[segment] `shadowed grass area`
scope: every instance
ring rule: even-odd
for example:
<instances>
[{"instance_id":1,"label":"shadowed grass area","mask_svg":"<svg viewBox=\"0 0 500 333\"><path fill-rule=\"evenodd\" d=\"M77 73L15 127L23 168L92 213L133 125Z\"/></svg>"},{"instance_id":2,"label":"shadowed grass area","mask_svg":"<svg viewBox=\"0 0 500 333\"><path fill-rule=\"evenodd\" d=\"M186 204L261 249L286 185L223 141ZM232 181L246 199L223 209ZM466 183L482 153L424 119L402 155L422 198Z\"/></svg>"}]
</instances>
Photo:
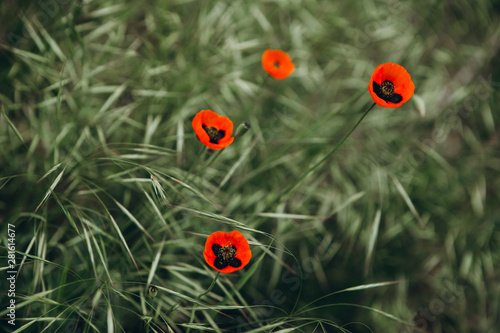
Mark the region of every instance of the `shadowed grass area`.
<instances>
[{"instance_id":1,"label":"shadowed grass area","mask_svg":"<svg viewBox=\"0 0 500 333\"><path fill-rule=\"evenodd\" d=\"M149 1L140 3L55 0L18 4L9 0L0 4L0 166L1 269L8 275L8 225L14 225L16 257L15 326L6 324L14 332L238 332L493 332L498 318L500 242L499 224L500 162L498 111L500 76L500 22L497 2L376 0L372 1ZM385 62L399 63L409 71L416 88L412 99L396 110L375 106L347 140L330 158L306 175L344 137L373 102L367 89L373 69ZM240 230L249 241L253 257L245 269L219 276L209 293L205 294L217 273L203 261L204 240L214 231ZM252 127L221 152L206 152L190 125L196 113L207 108L232 119L235 129L246 120ZM288 51L297 69L285 80L273 80L261 68L261 54L268 48ZM9 297L2 291L0 317L7 318Z\"/></svg>"}]
</instances>

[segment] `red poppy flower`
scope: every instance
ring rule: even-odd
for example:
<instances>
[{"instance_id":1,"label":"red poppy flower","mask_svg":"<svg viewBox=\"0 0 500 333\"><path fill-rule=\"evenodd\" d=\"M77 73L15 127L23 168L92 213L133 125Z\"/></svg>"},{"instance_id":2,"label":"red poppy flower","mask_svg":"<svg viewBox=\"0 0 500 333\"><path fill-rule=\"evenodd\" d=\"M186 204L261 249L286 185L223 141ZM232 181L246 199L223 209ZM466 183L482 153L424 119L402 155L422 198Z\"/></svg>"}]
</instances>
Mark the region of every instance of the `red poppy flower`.
<instances>
[{"instance_id":1,"label":"red poppy flower","mask_svg":"<svg viewBox=\"0 0 500 333\"><path fill-rule=\"evenodd\" d=\"M295 68L295 64L291 61L291 57L285 52L281 50L274 50L268 49L263 53L261 62L263 67L266 72L274 78L278 80L284 79L291 75Z\"/></svg>"},{"instance_id":2,"label":"red poppy flower","mask_svg":"<svg viewBox=\"0 0 500 333\"><path fill-rule=\"evenodd\" d=\"M205 249L203 254L206 262L213 268L218 271L224 273L231 273L244 267L250 261L251 255L251 251L247 240L239 231L235 230L234 231L227 233L220 231L212 233L208 238L205 244Z\"/></svg>"},{"instance_id":3,"label":"red poppy flower","mask_svg":"<svg viewBox=\"0 0 500 333\"><path fill-rule=\"evenodd\" d=\"M223 149L232 143L235 137L231 137L233 129L233 123L228 117L220 116L216 113L210 110L202 110L193 118L192 125L194 130L199 140L209 148L216 150Z\"/></svg>"},{"instance_id":4,"label":"red poppy flower","mask_svg":"<svg viewBox=\"0 0 500 333\"><path fill-rule=\"evenodd\" d=\"M391 108L400 107L412 97L415 88L410 75L403 66L393 63L386 63L378 66L372 74L368 89L375 103L381 106Z\"/></svg>"}]
</instances>

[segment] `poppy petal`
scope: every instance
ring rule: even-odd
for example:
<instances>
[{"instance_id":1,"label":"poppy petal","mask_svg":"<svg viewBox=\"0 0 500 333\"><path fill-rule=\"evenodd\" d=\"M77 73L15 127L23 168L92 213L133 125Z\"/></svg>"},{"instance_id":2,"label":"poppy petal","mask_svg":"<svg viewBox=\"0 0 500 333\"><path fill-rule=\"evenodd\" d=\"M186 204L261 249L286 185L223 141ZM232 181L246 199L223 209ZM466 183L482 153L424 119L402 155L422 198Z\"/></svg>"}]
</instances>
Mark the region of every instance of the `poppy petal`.
<instances>
[{"instance_id":1,"label":"poppy petal","mask_svg":"<svg viewBox=\"0 0 500 333\"><path fill-rule=\"evenodd\" d=\"M230 118L224 117L219 117L216 124L218 129L224 129L225 133L226 133L226 137L230 137L232 135L233 131L233 124L231 120L228 119Z\"/></svg>"},{"instance_id":2,"label":"poppy petal","mask_svg":"<svg viewBox=\"0 0 500 333\"><path fill-rule=\"evenodd\" d=\"M234 137L231 137L233 130L233 123L228 117L220 116L216 113L210 110L202 110L193 118L192 125L194 130L199 140L210 149L219 150L224 148L231 144L234 140Z\"/></svg>"},{"instance_id":3,"label":"poppy petal","mask_svg":"<svg viewBox=\"0 0 500 333\"><path fill-rule=\"evenodd\" d=\"M368 89L375 103L381 106L391 108L399 107L410 99L414 92L414 85L409 74L404 67L394 63L386 63L378 66L373 73L371 77Z\"/></svg>"},{"instance_id":4,"label":"poppy petal","mask_svg":"<svg viewBox=\"0 0 500 333\"><path fill-rule=\"evenodd\" d=\"M212 233L207 239L205 246L205 250L203 253L205 260L211 267L223 273L230 273L240 269L247 265L251 257L251 252L247 239L238 231L237 230L227 233L220 231Z\"/></svg>"},{"instance_id":5,"label":"poppy petal","mask_svg":"<svg viewBox=\"0 0 500 333\"><path fill-rule=\"evenodd\" d=\"M273 50L269 49L264 51L261 61L263 68L269 75L278 80L281 80L286 78L292 74L295 68L295 66L290 57L287 53L281 50Z\"/></svg>"},{"instance_id":6,"label":"poppy petal","mask_svg":"<svg viewBox=\"0 0 500 333\"><path fill-rule=\"evenodd\" d=\"M219 116L218 114L210 110L203 110L201 115L201 119L203 124L208 127L212 127L216 126Z\"/></svg>"}]
</instances>

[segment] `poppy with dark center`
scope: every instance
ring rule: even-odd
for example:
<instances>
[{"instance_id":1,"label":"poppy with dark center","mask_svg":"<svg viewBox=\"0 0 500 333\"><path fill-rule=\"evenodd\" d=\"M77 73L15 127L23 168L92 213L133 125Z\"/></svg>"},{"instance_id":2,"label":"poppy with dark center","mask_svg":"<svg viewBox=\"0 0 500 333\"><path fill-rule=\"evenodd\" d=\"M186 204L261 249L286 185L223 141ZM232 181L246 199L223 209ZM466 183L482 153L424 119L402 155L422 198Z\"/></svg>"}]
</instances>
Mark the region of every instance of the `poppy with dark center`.
<instances>
[{"instance_id":1,"label":"poppy with dark center","mask_svg":"<svg viewBox=\"0 0 500 333\"><path fill-rule=\"evenodd\" d=\"M278 80L285 79L293 73L295 66L290 57L287 53L281 50L274 50L268 49L263 53L261 61L263 67L266 72L274 78Z\"/></svg>"},{"instance_id":2,"label":"poppy with dark center","mask_svg":"<svg viewBox=\"0 0 500 333\"><path fill-rule=\"evenodd\" d=\"M379 65L372 74L368 89L375 103L381 106L391 108L400 107L412 97L415 88L410 75L403 66L393 63L384 63L386 64Z\"/></svg>"},{"instance_id":3,"label":"poppy with dark center","mask_svg":"<svg viewBox=\"0 0 500 333\"><path fill-rule=\"evenodd\" d=\"M206 262L213 268L218 271L224 273L231 273L242 268L247 265L251 257L251 251L247 240L239 231L235 230L227 233L226 232L218 231L211 234L208 238L205 244L205 249L203 254Z\"/></svg>"},{"instance_id":4,"label":"poppy with dark center","mask_svg":"<svg viewBox=\"0 0 500 333\"><path fill-rule=\"evenodd\" d=\"M220 116L218 114L210 110L202 110L193 118L192 125L199 140L210 149L219 150L224 148L231 144L234 140L234 137L231 137L233 129L233 123L228 117Z\"/></svg>"}]
</instances>

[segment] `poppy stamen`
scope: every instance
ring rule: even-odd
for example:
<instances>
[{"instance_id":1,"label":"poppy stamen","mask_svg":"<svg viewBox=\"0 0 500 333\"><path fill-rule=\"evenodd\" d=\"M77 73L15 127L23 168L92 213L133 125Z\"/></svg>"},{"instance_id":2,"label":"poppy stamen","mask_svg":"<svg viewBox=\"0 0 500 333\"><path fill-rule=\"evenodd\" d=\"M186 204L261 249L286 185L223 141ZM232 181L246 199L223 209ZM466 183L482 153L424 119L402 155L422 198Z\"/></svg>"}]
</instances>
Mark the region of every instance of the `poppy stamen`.
<instances>
[{"instance_id":1,"label":"poppy stamen","mask_svg":"<svg viewBox=\"0 0 500 333\"><path fill-rule=\"evenodd\" d=\"M385 80L381 85L381 90L384 95L389 97L393 95L394 93L394 87L393 83L387 80Z\"/></svg>"},{"instance_id":2,"label":"poppy stamen","mask_svg":"<svg viewBox=\"0 0 500 333\"><path fill-rule=\"evenodd\" d=\"M395 89L394 85L391 81L387 80L385 80L381 85L377 84L374 80L373 83L373 90L376 95L387 103L389 102L394 103L398 103L402 101L402 96L399 94L395 93Z\"/></svg>"},{"instance_id":3,"label":"poppy stamen","mask_svg":"<svg viewBox=\"0 0 500 333\"><path fill-rule=\"evenodd\" d=\"M280 62L276 61L274 61L273 64L278 70L280 67Z\"/></svg>"},{"instance_id":4,"label":"poppy stamen","mask_svg":"<svg viewBox=\"0 0 500 333\"><path fill-rule=\"evenodd\" d=\"M217 128L213 127L208 127L204 125L202 125L202 127L205 131L209 137L211 143L217 144L219 140L223 138L225 135L225 131L223 130L218 130Z\"/></svg>"},{"instance_id":5,"label":"poppy stamen","mask_svg":"<svg viewBox=\"0 0 500 333\"><path fill-rule=\"evenodd\" d=\"M236 253L236 247L233 245L221 247L221 246L217 244L212 244L212 250L216 258L214 261L214 266L219 269L227 268L227 266L236 267L241 266L241 261L235 257Z\"/></svg>"}]
</instances>

